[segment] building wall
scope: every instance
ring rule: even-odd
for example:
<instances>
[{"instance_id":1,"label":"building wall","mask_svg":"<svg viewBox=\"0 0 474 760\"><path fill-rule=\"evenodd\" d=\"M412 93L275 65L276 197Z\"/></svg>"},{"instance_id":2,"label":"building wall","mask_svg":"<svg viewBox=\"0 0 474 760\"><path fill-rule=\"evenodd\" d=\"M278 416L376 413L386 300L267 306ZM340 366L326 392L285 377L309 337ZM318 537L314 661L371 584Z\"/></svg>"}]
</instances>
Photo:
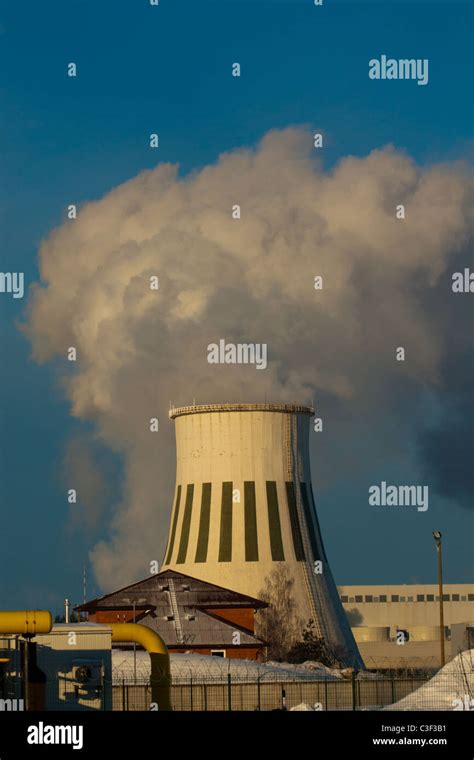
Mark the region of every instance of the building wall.
<instances>
[{"instance_id":1,"label":"building wall","mask_svg":"<svg viewBox=\"0 0 474 760\"><path fill-rule=\"evenodd\" d=\"M438 668L441 664L439 628L439 592L437 584L397 584L389 585L339 586L338 590L366 665L369 669L374 668ZM445 656L447 662L467 646L466 629L474 624L474 584L443 584L445 633ZM397 643L397 630L408 631L410 638L404 643Z\"/></svg>"},{"instance_id":2,"label":"building wall","mask_svg":"<svg viewBox=\"0 0 474 760\"><path fill-rule=\"evenodd\" d=\"M47 685L45 693L45 710L93 710L110 709L111 695L110 687L111 679L111 629L97 625L85 623L55 624L50 633L37 635L32 639L37 646L37 665L47 678ZM96 663L101 670L100 687L83 685L74 680L74 667L86 663Z\"/></svg>"},{"instance_id":3,"label":"building wall","mask_svg":"<svg viewBox=\"0 0 474 760\"><path fill-rule=\"evenodd\" d=\"M245 659L258 659L263 648L244 646L234 647L216 642L204 648L190 646L175 648L168 646L169 652L179 653L184 651L202 654L211 654L211 649L224 649L227 657ZM254 608L220 608L216 609L210 608L209 612L218 616L238 627L242 627L249 631L254 632ZM133 610L112 610L100 610L89 613L89 621L104 624L122 622L133 622ZM163 640L167 643L166 636L162 631ZM137 610L136 618L139 622L139 611Z\"/></svg>"},{"instance_id":4,"label":"building wall","mask_svg":"<svg viewBox=\"0 0 474 760\"><path fill-rule=\"evenodd\" d=\"M98 610L98 611L89 613L89 620L93 622L108 624L113 623L121 623L134 622L134 616L133 609L129 610L112 610L108 611ZM140 615L140 611L136 609L135 616L135 622L139 622Z\"/></svg>"},{"instance_id":5,"label":"building wall","mask_svg":"<svg viewBox=\"0 0 474 760\"><path fill-rule=\"evenodd\" d=\"M214 650L224 650L226 658L233 659L239 659L256 660L263 659L263 650L258 648L246 647L238 647L214 646L216 647L202 648L188 648L184 651L204 655L211 655ZM183 649L170 648L168 652L176 654L182 653Z\"/></svg>"},{"instance_id":6,"label":"building wall","mask_svg":"<svg viewBox=\"0 0 474 760\"><path fill-rule=\"evenodd\" d=\"M405 584L403 585L351 585L337 586L345 610L349 617L352 626L397 626L402 629L412 626L439 626L439 597L437 584ZM444 584L444 594L446 598L443 605L445 625L474 621L474 584ZM387 601L380 601L380 597L386 596ZM367 597L372 597L373 601L367 601ZM433 601L427 601L428 597L433 597ZM393 599L398 597L398 602ZM360 614L361 620L357 619Z\"/></svg>"},{"instance_id":7,"label":"building wall","mask_svg":"<svg viewBox=\"0 0 474 760\"><path fill-rule=\"evenodd\" d=\"M394 641L389 642L359 642L359 647L368 670L394 670L415 669L419 670L430 669L438 669L441 665L439 641L414 642L410 641L400 646ZM448 645L445 652L446 662L453 658Z\"/></svg>"},{"instance_id":8,"label":"building wall","mask_svg":"<svg viewBox=\"0 0 474 760\"><path fill-rule=\"evenodd\" d=\"M220 618L222 618L232 624L245 629L254 633L255 624L254 613L254 609L244 608L220 608L216 609L210 607L207 611L211 614L216 615Z\"/></svg>"}]
</instances>

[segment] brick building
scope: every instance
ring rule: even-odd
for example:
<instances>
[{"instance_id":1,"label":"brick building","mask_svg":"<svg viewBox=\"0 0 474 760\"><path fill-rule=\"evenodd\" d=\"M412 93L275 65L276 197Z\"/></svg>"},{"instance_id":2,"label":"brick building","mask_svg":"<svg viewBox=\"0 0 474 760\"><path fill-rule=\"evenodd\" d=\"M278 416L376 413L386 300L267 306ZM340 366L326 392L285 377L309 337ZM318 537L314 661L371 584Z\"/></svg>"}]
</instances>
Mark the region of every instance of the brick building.
<instances>
[{"instance_id":1,"label":"brick building","mask_svg":"<svg viewBox=\"0 0 474 760\"><path fill-rule=\"evenodd\" d=\"M172 570L167 570L74 608L81 613L86 613L89 620L98 623L136 622L148 626L162 637L171 653L190 652L235 658L260 659L263 655L266 643L255 635L255 613L269 605L264 602Z\"/></svg>"}]
</instances>

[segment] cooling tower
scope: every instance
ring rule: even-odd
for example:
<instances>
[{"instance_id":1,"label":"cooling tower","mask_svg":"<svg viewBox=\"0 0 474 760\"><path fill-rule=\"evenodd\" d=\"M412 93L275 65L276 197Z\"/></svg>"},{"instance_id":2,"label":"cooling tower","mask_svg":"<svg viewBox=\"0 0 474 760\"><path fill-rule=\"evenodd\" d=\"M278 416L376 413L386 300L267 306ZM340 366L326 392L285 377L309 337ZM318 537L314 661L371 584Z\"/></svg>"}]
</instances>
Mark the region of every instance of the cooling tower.
<instances>
[{"instance_id":1,"label":"cooling tower","mask_svg":"<svg viewBox=\"0 0 474 760\"><path fill-rule=\"evenodd\" d=\"M217 404L171 408L170 418L175 420L177 451L176 487L168 541L163 569L172 568L185 574L258 598L266 586L266 579L279 564L284 564L294 581L293 594L299 616L305 625L310 618L314 621L316 632L328 642L346 650L346 663L359 667L363 664L344 612L331 572L322 539L314 501L309 458L309 422L315 410L303 406L284 404Z\"/></svg>"}]
</instances>

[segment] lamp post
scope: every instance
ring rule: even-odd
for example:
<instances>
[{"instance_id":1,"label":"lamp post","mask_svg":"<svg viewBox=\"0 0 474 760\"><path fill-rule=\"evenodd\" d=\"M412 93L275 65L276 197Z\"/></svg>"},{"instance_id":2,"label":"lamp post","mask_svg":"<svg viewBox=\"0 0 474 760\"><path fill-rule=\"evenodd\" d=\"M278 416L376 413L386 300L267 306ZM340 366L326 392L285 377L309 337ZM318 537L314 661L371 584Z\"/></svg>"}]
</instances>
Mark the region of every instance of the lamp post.
<instances>
[{"instance_id":1,"label":"lamp post","mask_svg":"<svg viewBox=\"0 0 474 760\"><path fill-rule=\"evenodd\" d=\"M141 598L131 600L129 597L122 597L121 602L127 605L132 605L132 623L136 623L136 618L137 614L136 609L137 605L141 605L142 603L146 602L146 598L141 597ZM137 676L136 646L135 640L133 643L133 655L134 681L136 684ZM123 622L125 622L125 613L123 616Z\"/></svg>"},{"instance_id":2,"label":"lamp post","mask_svg":"<svg viewBox=\"0 0 474 760\"><path fill-rule=\"evenodd\" d=\"M437 530L432 533L436 544L438 563L438 575L439 597L440 632L440 643L441 667L445 666L445 649L444 626L443 592L442 564L441 545L441 540L442 536L441 531Z\"/></svg>"}]
</instances>

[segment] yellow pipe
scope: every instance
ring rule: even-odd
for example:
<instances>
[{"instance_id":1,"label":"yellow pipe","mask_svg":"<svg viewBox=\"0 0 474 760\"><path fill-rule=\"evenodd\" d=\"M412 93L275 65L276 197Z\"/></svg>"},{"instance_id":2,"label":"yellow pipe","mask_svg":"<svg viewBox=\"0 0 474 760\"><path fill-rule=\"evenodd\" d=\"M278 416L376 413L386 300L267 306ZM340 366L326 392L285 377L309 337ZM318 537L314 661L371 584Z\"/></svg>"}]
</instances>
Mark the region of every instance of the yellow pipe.
<instances>
[{"instance_id":1,"label":"yellow pipe","mask_svg":"<svg viewBox=\"0 0 474 760\"><path fill-rule=\"evenodd\" d=\"M39 610L25 610L21 611L4 611L0 612L0 634L18 634L31 636L40 633L49 633L53 625L52 615L49 611Z\"/></svg>"},{"instance_id":2,"label":"yellow pipe","mask_svg":"<svg viewBox=\"0 0 474 760\"><path fill-rule=\"evenodd\" d=\"M171 683L170 660L168 650L162 638L155 632L146 626L135 623L114 623L110 624L112 631L112 642L128 642L133 641L143 646L150 655L151 665L151 676L152 702L157 703L160 711L171 711L171 700L170 689Z\"/></svg>"}]
</instances>

